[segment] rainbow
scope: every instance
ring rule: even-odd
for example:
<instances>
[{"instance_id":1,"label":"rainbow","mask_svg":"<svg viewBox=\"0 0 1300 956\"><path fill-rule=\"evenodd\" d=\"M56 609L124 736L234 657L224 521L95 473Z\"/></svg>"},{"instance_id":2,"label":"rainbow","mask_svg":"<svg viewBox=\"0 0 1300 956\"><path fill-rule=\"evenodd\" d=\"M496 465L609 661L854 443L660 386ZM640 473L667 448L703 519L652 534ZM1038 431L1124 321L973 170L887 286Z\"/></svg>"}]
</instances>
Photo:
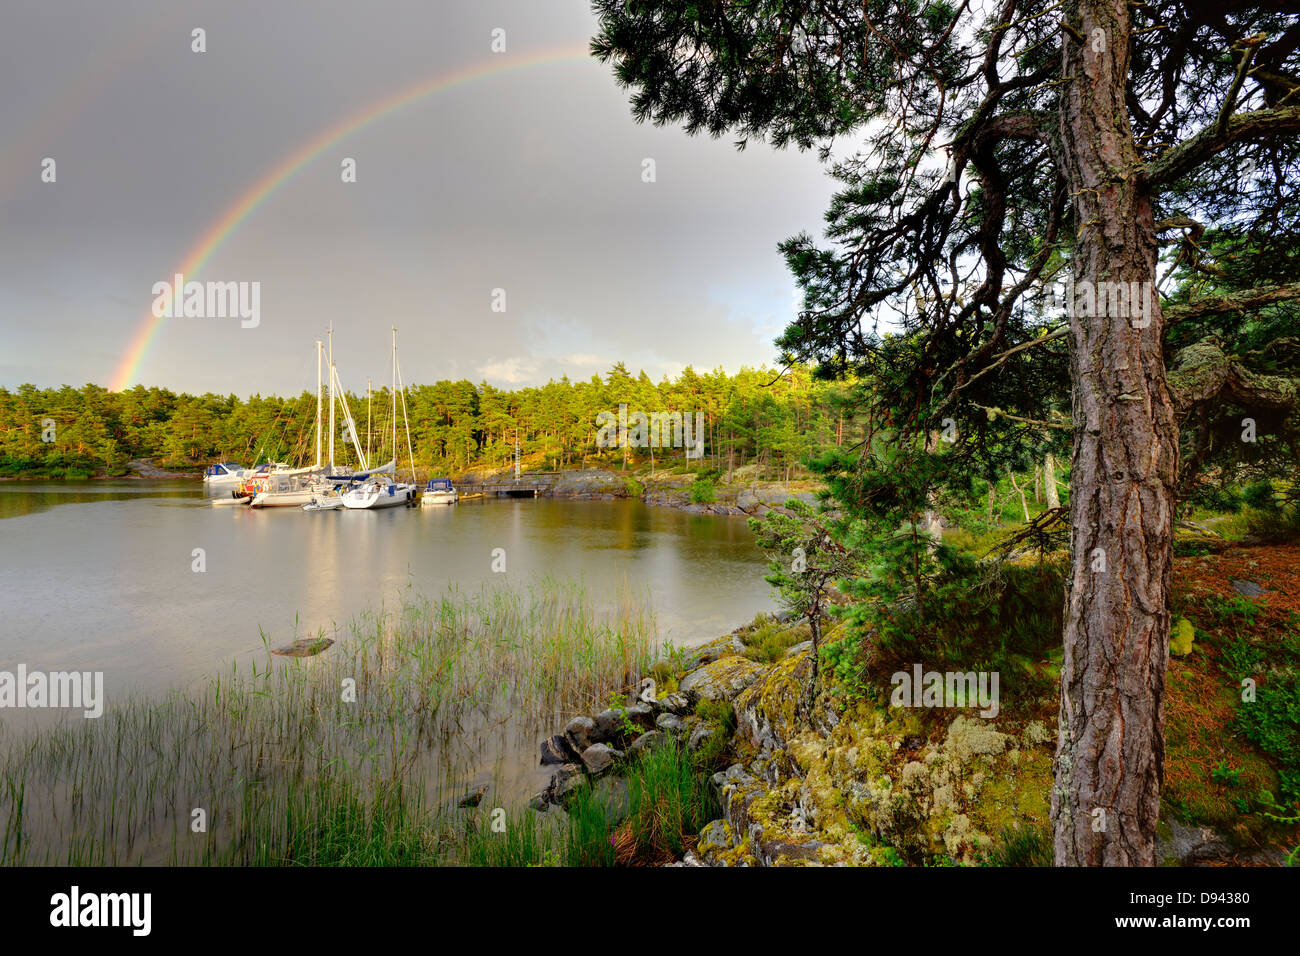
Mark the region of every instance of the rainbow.
<instances>
[{"instance_id":1,"label":"rainbow","mask_svg":"<svg viewBox=\"0 0 1300 956\"><path fill-rule=\"evenodd\" d=\"M509 54L490 54L493 60L502 60L427 79L369 106L321 132L287 156L241 195L207 230L178 266L163 274L182 273L187 281L193 278L242 223L284 184L328 149L377 122L430 96L481 80L529 69L578 61L590 62L586 44L506 60ZM110 389L117 392L126 389L135 377L166 319L154 316L151 310L139 325L127 350L111 378Z\"/></svg>"}]
</instances>

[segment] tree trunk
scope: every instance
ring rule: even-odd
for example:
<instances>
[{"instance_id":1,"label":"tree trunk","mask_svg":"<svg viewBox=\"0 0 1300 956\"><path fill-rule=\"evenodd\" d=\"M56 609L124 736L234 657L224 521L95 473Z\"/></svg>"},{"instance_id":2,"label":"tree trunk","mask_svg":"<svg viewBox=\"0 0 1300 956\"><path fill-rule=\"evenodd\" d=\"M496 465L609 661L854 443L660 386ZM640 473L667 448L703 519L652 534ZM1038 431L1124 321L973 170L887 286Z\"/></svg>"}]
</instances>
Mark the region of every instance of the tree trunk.
<instances>
[{"instance_id":1,"label":"tree trunk","mask_svg":"<svg viewBox=\"0 0 1300 956\"><path fill-rule=\"evenodd\" d=\"M1052 509L1061 507L1057 485L1054 455L1050 452L1045 455L1043 468L1044 478L1044 488L1047 508Z\"/></svg>"},{"instance_id":2,"label":"tree trunk","mask_svg":"<svg viewBox=\"0 0 1300 956\"><path fill-rule=\"evenodd\" d=\"M1018 495L1021 501L1024 520L1027 524L1031 520L1024 491L1017 483L1013 471L1008 468L1008 473L1013 489Z\"/></svg>"},{"instance_id":3,"label":"tree trunk","mask_svg":"<svg viewBox=\"0 0 1300 956\"><path fill-rule=\"evenodd\" d=\"M1057 865L1153 865L1164 754L1163 693L1168 651L1173 512L1178 440L1161 351L1162 320L1154 285L1157 250L1152 202L1142 178L1125 99L1131 27L1127 0L1072 0L1065 18L1084 42L1065 34L1061 125L1064 166L1075 214L1077 282L1141 284L1150 306L1145 321L1117 315L1101 300L1093 310L1077 300L1070 316L1074 438L1071 483L1071 578L1066 591L1064 650L1055 778L1051 804Z\"/></svg>"},{"instance_id":4,"label":"tree trunk","mask_svg":"<svg viewBox=\"0 0 1300 956\"><path fill-rule=\"evenodd\" d=\"M922 519L923 529L927 536L932 540L931 549L937 544L942 542L942 524L937 510L938 500L938 490L932 487L927 494L927 508ZM928 431L926 437L924 449L927 454L934 454L938 447L939 433L935 431Z\"/></svg>"}]
</instances>

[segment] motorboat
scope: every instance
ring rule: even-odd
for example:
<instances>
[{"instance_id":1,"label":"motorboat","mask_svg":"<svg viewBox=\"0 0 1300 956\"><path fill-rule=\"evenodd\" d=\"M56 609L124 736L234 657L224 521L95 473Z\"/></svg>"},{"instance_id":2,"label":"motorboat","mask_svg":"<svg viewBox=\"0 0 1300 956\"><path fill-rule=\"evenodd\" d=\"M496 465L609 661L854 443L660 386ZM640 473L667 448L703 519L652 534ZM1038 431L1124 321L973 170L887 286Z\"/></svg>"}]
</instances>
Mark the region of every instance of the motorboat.
<instances>
[{"instance_id":1,"label":"motorboat","mask_svg":"<svg viewBox=\"0 0 1300 956\"><path fill-rule=\"evenodd\" d=\"M458 500L459 496L450 479L446 478L429 479L420 500L422 506L427 506L449 504L455 504Z\"/></svg>"},{"instance_id":2,"label":"motorboat","mask_svg":"<svg viewBox=\"0 0 1300 956\"><path fill-rule=\"evenodd\" d=\"M227 461L213 464L204 469L203 482L205 489L212 491L222 491L237 488L240 483L253 474L254 469L246 468L239 463Z\"/></svg>"}]
</instances>

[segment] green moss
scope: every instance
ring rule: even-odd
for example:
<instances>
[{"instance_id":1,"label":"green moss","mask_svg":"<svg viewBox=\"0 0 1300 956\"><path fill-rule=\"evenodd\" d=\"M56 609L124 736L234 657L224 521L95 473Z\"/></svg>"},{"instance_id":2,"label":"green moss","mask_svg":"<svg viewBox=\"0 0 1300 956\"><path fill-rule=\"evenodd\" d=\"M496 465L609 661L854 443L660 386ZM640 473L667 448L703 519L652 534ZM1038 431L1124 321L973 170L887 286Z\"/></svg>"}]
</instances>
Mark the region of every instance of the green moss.
<instances>
[{"instance_id":1,"label":"green moss","mask_svg":"<svg viewBox=\"0 0 1300 956\"><path fill-rule=\"evenodd\" d=\"M1195 630L1191 622L1184 618L1179 618L1173 626L1170 639L1170 653L1176 656L1185 656L1192 651L1195 634Z\"/></svg>"}]
</instances>

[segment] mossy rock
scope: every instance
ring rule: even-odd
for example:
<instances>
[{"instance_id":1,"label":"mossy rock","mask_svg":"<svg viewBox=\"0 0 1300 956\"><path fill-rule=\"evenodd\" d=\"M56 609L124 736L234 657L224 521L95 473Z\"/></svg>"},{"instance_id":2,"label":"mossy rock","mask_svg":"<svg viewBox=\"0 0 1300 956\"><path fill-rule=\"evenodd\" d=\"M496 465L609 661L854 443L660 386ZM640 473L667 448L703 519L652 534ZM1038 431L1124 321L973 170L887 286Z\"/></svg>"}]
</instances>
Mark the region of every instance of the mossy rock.
<instances>
[{"instance_id":1,"label":"mossy rock","mask_svg":"<svg viewBox=\"0 0 1300 956\"><path fill-rule=\"evenodd\" d=\"M682 693L692 693L699 699L708 701L733 700L762 676L764 667L743 657L732 655L722 658L693 671L681 680L679 688Z\"/></svg>"}]
</instances>

